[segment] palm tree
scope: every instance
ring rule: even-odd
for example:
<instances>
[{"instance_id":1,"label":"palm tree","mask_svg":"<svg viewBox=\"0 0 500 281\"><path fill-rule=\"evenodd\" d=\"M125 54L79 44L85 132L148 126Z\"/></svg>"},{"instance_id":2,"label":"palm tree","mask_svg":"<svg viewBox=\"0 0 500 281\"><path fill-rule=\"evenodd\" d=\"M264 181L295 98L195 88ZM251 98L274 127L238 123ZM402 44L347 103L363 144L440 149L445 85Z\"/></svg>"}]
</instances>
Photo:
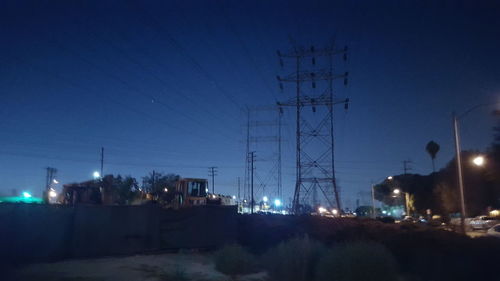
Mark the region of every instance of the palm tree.
<instances>
[{"instance_id":1,"label":"palm tree","mask_svg":"<svg viewBox=\"0 0 500 281\"><path fill-rule=\"evenodd\" d=\"M429 154L432 160L433 173L434 171L435 173L435 165L434 161L438 152L440 148L439 144L431 140L426 146L426 150Z\"/></svg>"}]
</instances>

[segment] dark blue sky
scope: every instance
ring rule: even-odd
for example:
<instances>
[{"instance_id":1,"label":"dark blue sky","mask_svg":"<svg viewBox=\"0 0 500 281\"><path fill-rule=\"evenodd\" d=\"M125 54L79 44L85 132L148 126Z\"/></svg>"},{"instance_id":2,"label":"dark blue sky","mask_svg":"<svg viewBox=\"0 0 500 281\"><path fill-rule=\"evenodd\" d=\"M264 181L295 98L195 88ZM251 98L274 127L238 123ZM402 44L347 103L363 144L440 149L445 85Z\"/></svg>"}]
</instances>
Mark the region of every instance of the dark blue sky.
<instances>
[{"instance_id":1,"label":"dark blue sky","mask_svg":"<svg viewBox=\"0 0 500 281\"><path fill-rule=\"evenodd\" d=\"M290 94L280 92L275 77L282 72L275 54L277 49L284 51L290 48L289 35L299 44L320 46L328 43L333 35L341 45L348 45L351 51L350 60L340 68L350 71L350 84L346 89L339 83L334 86L339 97L349 96L352 102L348 113L339 108L336 114L336 153L337 173L345 204L352 206L360 191L368 193L371 181L402 172L402 160L412 159L412 172L425 174L431 171L431 160L423 148L431 138L442 146L437 158L437 168L445 165L453 156L451 111L461 112L476 104L500 102L500 6L483 1L479 4L467 1L404 1L316 1L1 1L0 11L0 193L9 194L11 189L41 192L45 178L45 166L57 167L61 183L85 180L99 167L100 147L105 146L105 173L122 174L140 177L152 170L177 173L186 177L207 177L207 166L218 166L217 189L225 194L236 194L236 178L244 176L245 138L245 106L271 105L278 99L288 99ZM490 107L474 111L462 123L463 148L485 150L492 140L491 129L494 123ZM285 112L284 175L285 193L291 197L294 181L294 114ZM262 161L275 150L270 144L260 144L256 149L262 159L255 164L263 182L270 164ZM261 113L261 119L275 118L268 113Z\"/></svg>"}]
</instances>

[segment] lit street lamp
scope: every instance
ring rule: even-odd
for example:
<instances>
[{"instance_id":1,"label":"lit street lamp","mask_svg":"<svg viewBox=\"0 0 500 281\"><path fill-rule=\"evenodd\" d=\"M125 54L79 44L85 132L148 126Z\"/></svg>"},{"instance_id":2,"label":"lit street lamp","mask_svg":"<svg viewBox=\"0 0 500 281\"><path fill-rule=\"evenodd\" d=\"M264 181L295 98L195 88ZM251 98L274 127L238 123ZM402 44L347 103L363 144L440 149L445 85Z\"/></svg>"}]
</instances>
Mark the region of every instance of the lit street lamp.
<instances>
[{"instance_id":1,"label":"lit street lamp","mask_svg":"<svg viewBox=\"0 0 500 281\"><path fill-rule=\"evenodd\" d=\"M461 156L461 149L460 140L459 125L458 121L470 112L478 108L488 106L495 105L500 103L495 103L493 104L480 104L472 107L463 113L459 115L453 114L453 125L454 133L455 147L457 166L458 183L459 183L461 207L461 229L462 233L465 233L465 222L466 212L464 194L464 189L463 176ZM482 161L478 159L477 161L482 164L484 163L484 157ZM475 161L473 162L477 165Z\"/></svg>"},{"instance_id":2,"label":"lit street lamp","mask_svg":"<svg viewBox=\"0 0 500 281\"><path fill-rule=\"evenodd\" d=\"M479 155L481 156L477 156L471 161L477 166L483 166L485 162L485 160L484 156Z\"/></svg>"},{"instance_id":3,"label":"lit street lamp","mask_svg":"<svg viewBox=\"0 0 500 281\"><path fill-rule=\"evenodd\" d=\"M372 218L375 218L375 204L374 187L376 185L372 182L371 188L372 202ZM394 178L391 176L386 177L386 179L390 181Z\"/></svg>"},{"instance_id":4,"label":"lit street lamp","mask_svg":"<svg viewBox=\"0 0 500 281\"><path fill-rule=\"evenodd\" d=\"M397 188L393 190L393 193L397 196L402 193L405 195L405 212L407 216L410 216L409 201L409 194L408 192L404 192Z\"/></svg>"},{"instance_id":5,"label":"lit street lamp","mask_svg":"<svg viewBox=\"0 0 500 281\"><path fill-rule=\"evenodd\" d=\"M98 171L94 171L93 174L94 179L99 179L100 177L100 173Z\"/></svg>"},{"instance_id":6,"label":"lit street lamp","mask_svg":"<svg viewBox=\"0 0 500 281\"><path fill-rule=\"evenodd\" d=\"M276 207L280 207L281 205L282 204L280 199L276 199L274 200L274 204Z\"/></svg>"}]
</instances>

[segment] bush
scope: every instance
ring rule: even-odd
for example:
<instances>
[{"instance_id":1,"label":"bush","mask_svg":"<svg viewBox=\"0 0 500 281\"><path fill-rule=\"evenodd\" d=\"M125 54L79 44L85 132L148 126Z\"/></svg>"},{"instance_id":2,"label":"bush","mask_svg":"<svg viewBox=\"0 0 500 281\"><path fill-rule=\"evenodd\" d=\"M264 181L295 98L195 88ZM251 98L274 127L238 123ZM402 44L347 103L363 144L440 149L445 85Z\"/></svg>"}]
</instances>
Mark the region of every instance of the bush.
<instances>
[{"instance_id":1,"label":"bush","mask_svg":"<svg viewBox=\"0 0 500 281\"><path fill-rule=\"evenodd\" d=\"M258 269L255 257L239 245L235 244L236 245L232 245L224 246L222 249L215 253L215 268L220 272L232 276L252 273L257 271Z\"/></svg>"},{"instance_id":2,"label":"bush","mask_svg":"<svg viewBox=\"0 0 500 281\"><path fill-rule=\"evenodd\" d=\"M264 257L265 265L271 279L282 281L303 281L314 280L315 268L319 260L324 253L324 246L319 242L311 240L307 237L301 238L296 238L283 242L276 247L270 250Z\"/></svg>"},{"instance_id":3,"label":"bush","mask_svg":"<svg viewBox=\"0 0 500 281\"><path fill-rule=\"evenodd\" d=\"M397 268L395 260L392 254L383 245L371 242L355 242L336 246L325 255L319 263L317 273L317 281L375 281L389 281L398 280Z\"/></svg>"}]
</instances>

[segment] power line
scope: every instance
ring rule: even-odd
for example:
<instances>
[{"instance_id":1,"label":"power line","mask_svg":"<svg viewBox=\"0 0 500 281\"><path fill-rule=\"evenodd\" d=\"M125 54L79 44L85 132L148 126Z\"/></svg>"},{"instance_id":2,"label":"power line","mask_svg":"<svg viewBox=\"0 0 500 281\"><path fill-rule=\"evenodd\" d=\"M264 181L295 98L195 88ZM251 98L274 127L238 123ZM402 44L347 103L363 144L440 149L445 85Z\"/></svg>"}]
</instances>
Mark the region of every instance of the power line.
<instances>
[{"instance_id":1,"label":"power line","mask_svg":"<svg viewBox=\"0 0 500 281\"><path fill-rule=\"evenodd\" d=\"M236 101L231 94L224 90L213 76L209 72L205 70L202 66L194 57L190 55L182 45L171 35L169 31L165 28L157 21L153 15L152 15L141 6L137 5L136 7L137 9L133 12L141 11L143 14L143 19L147 19L150 24L145 24L156 30L162 32L165 37L172 47L173 47L182 55L208 80L212 82L214 86L218 89L218 92L222 94L234 105L239 109L243 108Z\"/></svg>"},{"instance_id":2,"label":"power line","mask_svg":"<svg viewBox=\"0 0 500 281\"><path fill-rule=\"evenodd\" d=\"M209 167L209 176L211 177L212 181L212 194L215 194L215 181L214 181L217 171L217 167L213 166L211 167Z\"/></svg>"}]
</instances>

